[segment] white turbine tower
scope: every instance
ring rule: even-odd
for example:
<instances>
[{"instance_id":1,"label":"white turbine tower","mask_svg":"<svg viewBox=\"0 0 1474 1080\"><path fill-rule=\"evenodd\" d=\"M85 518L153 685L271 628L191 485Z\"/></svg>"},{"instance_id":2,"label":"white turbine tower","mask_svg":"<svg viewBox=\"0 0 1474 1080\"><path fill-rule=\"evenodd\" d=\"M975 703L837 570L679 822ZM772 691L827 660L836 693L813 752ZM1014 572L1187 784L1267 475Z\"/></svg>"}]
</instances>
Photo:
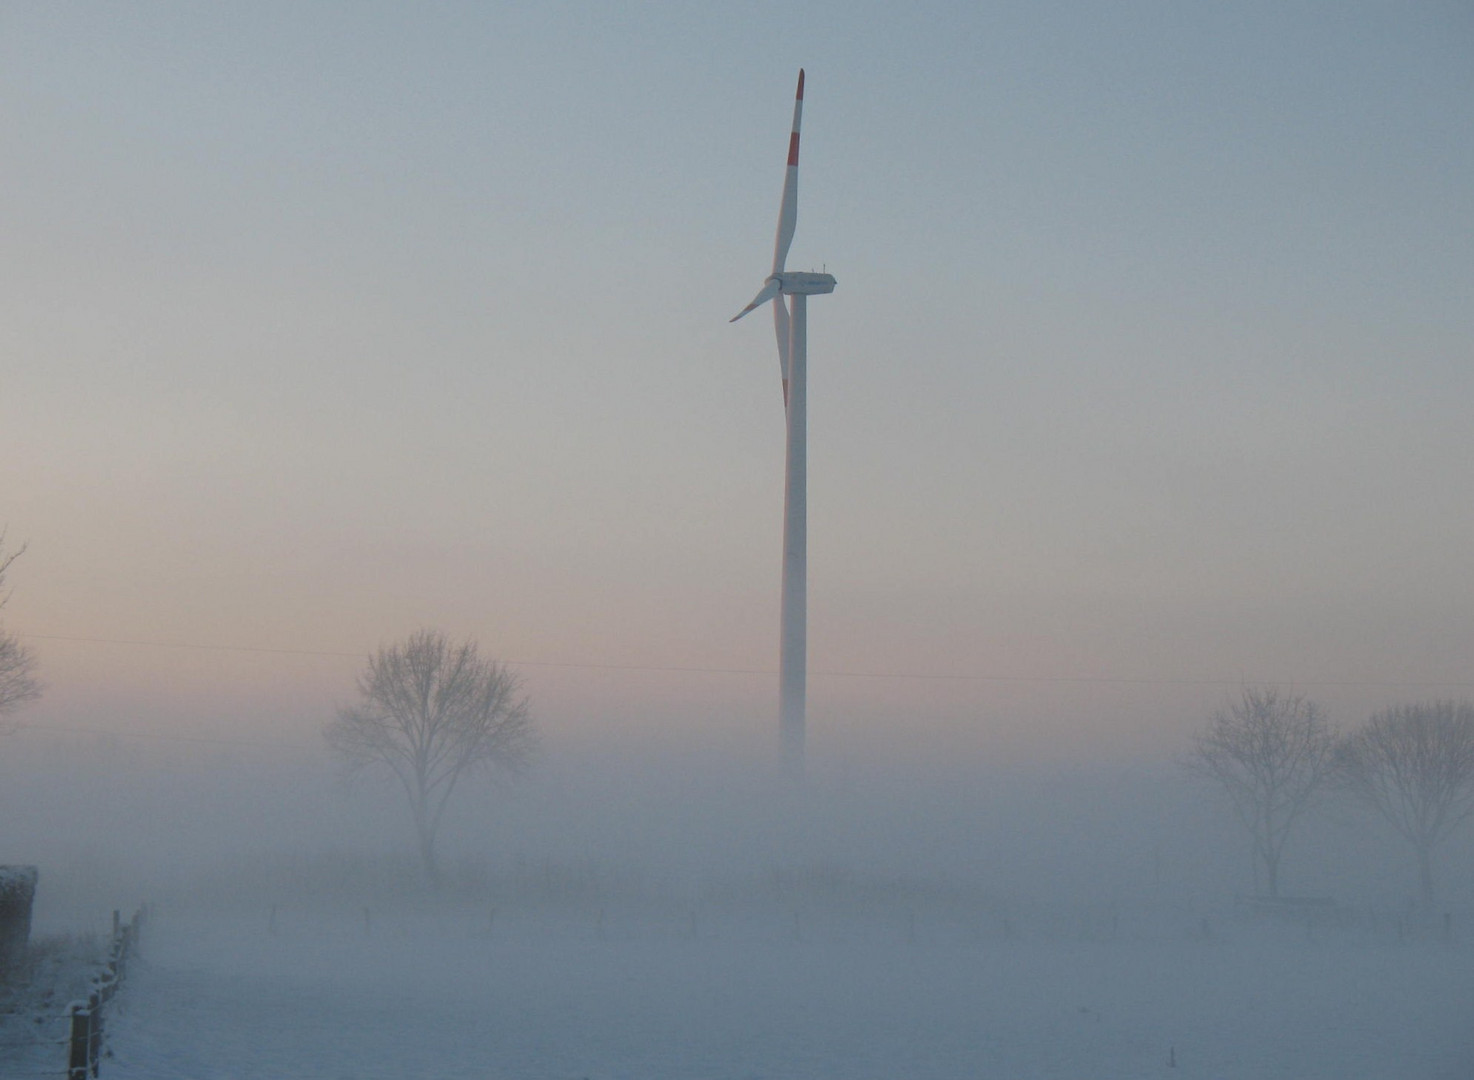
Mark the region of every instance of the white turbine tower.
<instances>
[{"instance_id":1,"label":"white turbine tower","mask_svg":"<svg viewBox=\"0 0 1474 1080\"><path fill-rule=\"evenodd\" d=\"M772 272L755 298L730 321L735 322L765 302L772 301L786 411L786 455L780 637L780 726L784 764L796 777L803 774L805 747L806 651L806 303L808 295L832 293L837 281L828 273L786 272L785 262L795 229L797 212L797 179L805 73L799 71L789 149L778 222Z\"/></svg>"}]
</instances>

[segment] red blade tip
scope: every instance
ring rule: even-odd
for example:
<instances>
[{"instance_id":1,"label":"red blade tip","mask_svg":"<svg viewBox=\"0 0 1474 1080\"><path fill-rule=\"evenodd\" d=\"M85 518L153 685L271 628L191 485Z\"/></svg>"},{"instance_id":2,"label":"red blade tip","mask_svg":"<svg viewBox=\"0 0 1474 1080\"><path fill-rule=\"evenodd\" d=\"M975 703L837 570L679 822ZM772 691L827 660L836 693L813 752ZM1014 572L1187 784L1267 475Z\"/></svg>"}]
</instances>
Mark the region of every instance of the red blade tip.
<instances>
[{"instance_id":1,"label":"red blade tip","mask_svg":"<svg viewBox=\"0 0 1474 1080\"><path fill-rule=\"evenodd\" d=\"M804 70L800 68L796 97L797 100L802 100L804 95Z\"/></svg>"}]
</instances>

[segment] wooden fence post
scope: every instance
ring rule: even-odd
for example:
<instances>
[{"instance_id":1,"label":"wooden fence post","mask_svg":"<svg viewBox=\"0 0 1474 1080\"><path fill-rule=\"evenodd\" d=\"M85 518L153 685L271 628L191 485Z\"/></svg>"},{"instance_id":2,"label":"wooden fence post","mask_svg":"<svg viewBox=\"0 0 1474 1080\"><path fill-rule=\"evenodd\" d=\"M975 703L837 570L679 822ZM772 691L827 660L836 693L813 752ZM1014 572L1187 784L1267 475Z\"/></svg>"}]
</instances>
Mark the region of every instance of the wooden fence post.
<instances>
[{"instance_id":1,"label":"wooden fence post","mask_svg":"<svg viewBox=\"0 0 1474 1080\"><path fill-rule=\"evenodd\" d=\"M88 998L90 1018L88 1045L88 1062L91 1074L94 1078L99 1076L103 1022L100 991L95 990Z\"/></svg>"},{"instance_id":2,"label":"wooden fence post","mask_svg":"<svg viewBox=\"0 0 1474 1080\"><path fill-rule=\"evenodd\" d=\"M68 1071L68 1080L87 1080L91 1014L84 1003L74 1002L71 1007L71 1029Z\"/></svg>"}]
</instances>

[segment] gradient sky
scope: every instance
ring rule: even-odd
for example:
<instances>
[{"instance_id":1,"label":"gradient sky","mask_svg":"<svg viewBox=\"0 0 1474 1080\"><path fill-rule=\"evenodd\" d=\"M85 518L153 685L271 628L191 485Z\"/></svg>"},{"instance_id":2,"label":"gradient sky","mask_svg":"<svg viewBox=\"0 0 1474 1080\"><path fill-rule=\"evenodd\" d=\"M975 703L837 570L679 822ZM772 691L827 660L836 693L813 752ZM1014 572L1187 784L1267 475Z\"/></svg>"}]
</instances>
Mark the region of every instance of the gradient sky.
<instances>
[{"instance_id":1,"label":"gradient sky","mask_svg":"<svg viewBox=\"0 0 1474 1080\"><path fill-rule=\"evenodd\" d=\"M0 521L31 550L13 567L6 625L29 638L51 689L31 724L285 740L309 747L368 650L426 624L477 637L491 653L519 662L552 736L771 732L776 668L783 422L770 319L728 324L768 271L795 73L808 69L799 223L789 267L828 267L840 287L810 306L810 640L812 744L1096 755L1181 735L1243 680L1294 684L1350 723L1390 700L1474 692L1474 365L1474 17L1463 3L1160 3L635 5L422 3L0 4ZM835 672L961 675L970 679L859 678Z\"/></svg>"}]
</instances>

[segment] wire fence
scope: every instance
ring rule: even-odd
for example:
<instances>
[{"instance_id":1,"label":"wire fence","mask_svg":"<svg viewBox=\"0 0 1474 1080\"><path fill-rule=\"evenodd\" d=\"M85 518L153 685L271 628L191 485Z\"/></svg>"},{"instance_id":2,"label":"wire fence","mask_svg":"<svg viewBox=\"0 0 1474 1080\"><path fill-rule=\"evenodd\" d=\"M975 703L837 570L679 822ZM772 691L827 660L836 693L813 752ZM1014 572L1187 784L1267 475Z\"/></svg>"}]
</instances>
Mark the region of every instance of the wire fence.
<instances>
[{"instance_id":1,"label":"wire fence","mask_svg":"<svg viewBox=\"0 0 1474 1080\"><path fill-rule=\"evenodd\" d=\"M1 1072L14 1080L58 1080L86 1080L100 1076L102 1059L107 1056L104 1016L123 984L130 961L136 954L147 916L147 906L140 907L128 922L121 921L120 911L113 911L113 928L105 961L92 976L87 997L71 1001L60 1015L38 1015L20 1029L22 1035L0 1039L0 1050L6 1051L9 1061ZM58 1063L50 1068L44 1063L49 1060Z\"/></svg>"}]
</instances>

